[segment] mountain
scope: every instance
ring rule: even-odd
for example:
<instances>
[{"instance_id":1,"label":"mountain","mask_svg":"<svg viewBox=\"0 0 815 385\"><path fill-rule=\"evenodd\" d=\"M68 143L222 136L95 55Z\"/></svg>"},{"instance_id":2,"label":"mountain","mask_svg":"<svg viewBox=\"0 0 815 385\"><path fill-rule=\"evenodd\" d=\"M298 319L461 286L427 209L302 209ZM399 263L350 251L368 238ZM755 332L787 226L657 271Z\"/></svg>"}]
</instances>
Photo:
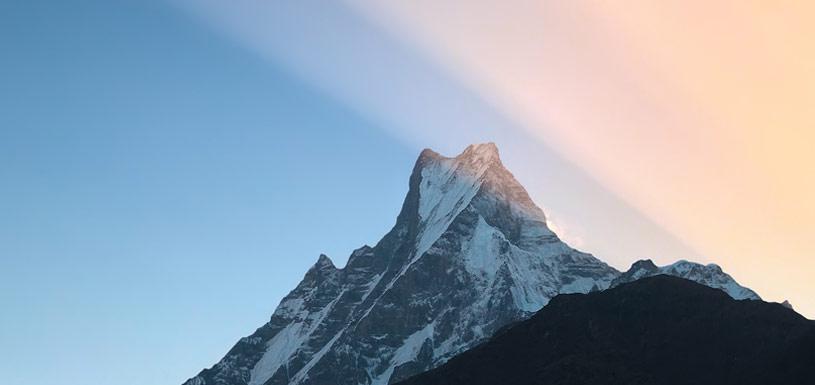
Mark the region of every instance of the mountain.
<instances>
[{"instance_id":1,"label":"mountain","mask_svg":"<svg viewBox=\"0 0 815 385\"><path fill-rule=\"evenodd\" d=\"M523 187L502 164L495 144L472 145L455 158L447 158L427 149L420 154L409 180L409 189L394 227L373 247L364 246L351 254L345 267L338 268L322 254L297 287L282 300L269 322L238 342L220 362L187 381L185 385L364 384L387 384L427 370L476 345L505 325L526 318L544 306L554 296L561 293L583 293L607 288L619 272L592 256L569 247L548 228L543 211L534 204Z\"/></svg>"},{"instance_id":2,"label":"mountain","mask_svg":"<svg viewBox=\"0 0 815 385\"><path fill-rule=\"evenodd\" d=\"M623 283L631 282L641 278L662 274L688 279L713 288L721 289L735 299L750 299L757 300L761 299L756 293L749 289L740 285L729 275L723 272L721 268L715 264L702 265L697 263L682 260L670 265L658 267L649 259L635 262L630 269L619 276L611 283L611 287L615 287Z\"/></svg>"},{"instance_id":3,"label":"mountain","mask_svg":"<svg viewBox=\"0 0 815 385\"><path fill-rule=\"evenodd\" d=\"M344 268L337 268L327 256L321 255L296 288L283 299L268 323L238 341L218 363L187 381L184 385L368 384L386 385L437 366L484 341L501 328L531 316L558 294L595 292L639 277L664 272L642 261L623 274L594 257L571 248L547 227L545 215L502 163L495 144L470 145L459 155L450 159L428 149L422 151L409 178L407 194L394 226L374 247L364 246L352 252ZM744 299L756 294L738 285L717 267L681 262L665 272L730 290Z\"/></svg>"},{"instance_id":4,"label":"mountain","mask_svg":"<svg viewBox=\"0 0 815 385\"><path fill-rule=\"evenodd\" d=\"M444 365L400 383L400 385L463 385L604 384L715 384L719 385L784 384L812 384L815 365L815 321L808 320L780 304L734 299L722 292L691 281L666 275L655 275L604 291L587 294L559 295L531 318L498 333L487 342L452 359Z\"/></svg>"}]
</instances>

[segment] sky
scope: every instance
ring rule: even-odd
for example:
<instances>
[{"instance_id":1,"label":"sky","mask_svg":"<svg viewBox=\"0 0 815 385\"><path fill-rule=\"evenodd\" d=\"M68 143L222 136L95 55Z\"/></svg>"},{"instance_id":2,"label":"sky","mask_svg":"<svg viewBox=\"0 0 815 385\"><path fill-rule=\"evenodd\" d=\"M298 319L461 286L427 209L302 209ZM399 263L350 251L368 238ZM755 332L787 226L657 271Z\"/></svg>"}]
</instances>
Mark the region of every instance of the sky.
<instances>
[{"instance_id":1,"label":"sky","mask_svg":"<svg viewBox=\"0 0 815 385\"><path fill-rule=\"evenodd\" d=\"M395 1L123 0L13 1L0 4L0 295L0 368L5 384L178 384L217 361L236 341L267 321L276 305L323 252L341 266L354 248L375 243L395 222L415 157L425 146L453 156L470 143L495 141L505 163L547 213L551 226L571 244L623 270L642 257L664 265L682 259L716 263L768 301L788 300L804 315L815 319L815 256L814 155L815 57L808 42L813 11L805 2L629 2L623 10L604 2L512 1Z\"/></svg>"}]
</instances>

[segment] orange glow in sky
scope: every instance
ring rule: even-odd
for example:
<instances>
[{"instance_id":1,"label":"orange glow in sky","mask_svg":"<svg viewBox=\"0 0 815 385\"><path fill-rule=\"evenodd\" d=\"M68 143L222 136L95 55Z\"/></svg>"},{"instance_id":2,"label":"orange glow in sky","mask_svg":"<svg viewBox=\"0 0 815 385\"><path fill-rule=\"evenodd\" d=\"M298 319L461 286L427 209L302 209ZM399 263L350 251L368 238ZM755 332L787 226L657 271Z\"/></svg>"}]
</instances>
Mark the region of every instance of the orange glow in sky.
<instances>
[{"instance_id":1,"label":"orange glow in sky","mask_svg":"<svg viewBox=\"0 0 815 385\"><path fill-rule=\"evenodd\" d=\"M815 119L815 43L815 9L811 2L715 1L630 1L622 3L595 1L518 1L514 2L444 1L381 2L353 0L349 3L374 22L422 49L451 74L478 91L487 100L515 120L535 138L555 148L633 206L704 254L702 262L715 262L771 302L789 299L798 311L812 318L815 313Z\"/></svg>"}]
</instances>

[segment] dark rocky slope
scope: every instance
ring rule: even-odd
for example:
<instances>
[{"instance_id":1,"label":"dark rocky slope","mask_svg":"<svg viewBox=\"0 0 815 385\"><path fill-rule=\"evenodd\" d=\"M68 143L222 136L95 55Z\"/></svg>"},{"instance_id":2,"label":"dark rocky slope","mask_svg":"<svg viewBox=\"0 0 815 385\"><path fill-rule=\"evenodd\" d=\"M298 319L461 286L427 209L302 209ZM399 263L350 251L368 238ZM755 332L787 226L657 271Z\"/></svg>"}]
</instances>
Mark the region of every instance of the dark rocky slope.
<instances>
[{"instance_id":1,"label":"dark rocky slope","mask_svg":"<svg viewBox=\"0 0 815 385\"><path fill-rule=\"evenodd\" d=\"M779 304L753 300L735 300L723 292L688 280L658 274L597 293L559 295L533 317L498 333L489 341L452 359L444 365L400 383L404 385L448 385L615 384L814 384L815 377L815 323Z\"/></svg>"}]
</instances>

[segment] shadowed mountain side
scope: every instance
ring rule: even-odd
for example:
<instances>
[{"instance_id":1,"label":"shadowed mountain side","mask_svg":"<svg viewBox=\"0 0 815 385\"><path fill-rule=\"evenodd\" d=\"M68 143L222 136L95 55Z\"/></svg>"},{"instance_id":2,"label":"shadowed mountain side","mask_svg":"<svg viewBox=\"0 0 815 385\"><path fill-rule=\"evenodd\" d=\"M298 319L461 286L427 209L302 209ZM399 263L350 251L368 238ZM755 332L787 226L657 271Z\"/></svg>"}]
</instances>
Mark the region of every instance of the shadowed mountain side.
<instances>
[{"instance_id":1,"label":"shadowed mountain side","mask_svg":"<svg viewBox=\"0 0 815 385\"><path fill-rule=\"evenodd\" d=\"M735 300L723 292L688 280L664 275L657 275L621 285L603 292L559 295L533 317L501 331L485 343L452 359L444 365L400 383L404 385L466 385L595 384L809 384L815 380L812 370L815 366L815 323L779 304L753 300Z\"/></svg>"}]
</instances>

